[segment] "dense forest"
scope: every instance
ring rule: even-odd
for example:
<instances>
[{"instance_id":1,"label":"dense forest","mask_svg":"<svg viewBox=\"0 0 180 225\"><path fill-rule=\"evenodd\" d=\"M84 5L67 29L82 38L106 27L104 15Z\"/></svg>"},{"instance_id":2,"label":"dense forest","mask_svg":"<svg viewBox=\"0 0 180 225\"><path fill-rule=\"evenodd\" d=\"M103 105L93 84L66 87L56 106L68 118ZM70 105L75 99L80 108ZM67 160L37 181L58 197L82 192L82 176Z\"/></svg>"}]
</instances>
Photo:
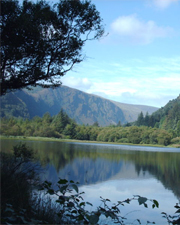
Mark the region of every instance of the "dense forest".
<instances>
[{"instance_id":1,"label":"dense forest","mask_svg":"<svg viewBox=\"0 0 180 225\"><path fill-rule=\"evenodd\" d=\"M137 121L133 123L134 125L141 126L148 126L165 129L166 130L176 130L178 136L180 136L180 94L176 99L169 101L166 105L155 112L151 115L148 115L148 113L144 116L142 112L139 115Z\"/></svg>"},{"instance_id":2,"label":"dense forest","mask_svg":"<svg viewBox=\"0 0 180 225\"><path fill-rule=\"evenodd\" d=\"M30 120L29 119L15 118L13 117L8 119L4 117L1 121L0 135L12 136L21 136L48 137L72 139L93 141L106 142L128 143L137 144L157 144L166 146L172 144L177 144L177 147L180 142L179 134L180 130L178 126L174 129L167 129L154 127L138 124L139 120L134 123L137 125L133 125L127 124L121 127L121 124L113 125L105 127L100 127L97 121L92 125L79 125L67 115L63 109L55 116L51 116L48 112L44 114L42 118L37 116Z\"/></svg>"}]
</instances>

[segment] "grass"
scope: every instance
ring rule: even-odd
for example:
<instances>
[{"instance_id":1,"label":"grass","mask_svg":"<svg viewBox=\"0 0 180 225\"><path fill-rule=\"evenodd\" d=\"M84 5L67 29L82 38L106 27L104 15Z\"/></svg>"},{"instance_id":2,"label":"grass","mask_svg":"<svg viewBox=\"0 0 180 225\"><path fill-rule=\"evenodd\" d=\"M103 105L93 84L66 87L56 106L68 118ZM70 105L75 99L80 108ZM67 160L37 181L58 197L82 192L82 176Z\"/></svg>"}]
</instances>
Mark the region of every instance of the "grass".
<instances>
[{"instance_id":1,"label":"grass","mask_svg":"<svg viewBox=\"0 0 180 225\"><path fill-rule=\"evenodd\" d=\"M167 148L171 147L178 148L180 147L180 145L176 144L177 145L169 145L167 146L155 144L137 144L127 143L111 142L102 142L94 141L84 140L68 139L64 139L44 137L33 137L17 136L6 136L0 135L0 139L7 139L24 140L40 141L44 141L63 142L71 142L84 143L88 143L105 144L122 145L138 146L153 147L162 147Z\"/></svg>"}]
</instances>

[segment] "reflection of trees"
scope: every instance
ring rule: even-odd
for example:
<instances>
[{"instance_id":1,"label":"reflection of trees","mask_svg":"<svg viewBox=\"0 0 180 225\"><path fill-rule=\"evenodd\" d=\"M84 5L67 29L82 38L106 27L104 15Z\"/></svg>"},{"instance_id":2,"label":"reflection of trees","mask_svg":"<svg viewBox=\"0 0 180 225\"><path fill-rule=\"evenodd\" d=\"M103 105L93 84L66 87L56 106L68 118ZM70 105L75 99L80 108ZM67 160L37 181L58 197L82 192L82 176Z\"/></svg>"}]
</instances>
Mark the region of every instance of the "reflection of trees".
<instances>
[{"instance_id":1,"label":"reflection of trees","mask_svg":"<svg viewBox=\"0 0 180 225\"><path fill-rule=\"evenodd\" d=\"M107 180L113 176L117 174L124 169L130 164L134 164L138 175L141 171L147 171L161 181L165 188L171 189L178 198L180 198L180 153L158 152L133 151L116 149L112 147L103 146L95 145L82 145L69 143L53 142L27 142L37 153L37 157L41 162L42 165L45 166L49 165L51 169L49 172L49 177L52 177L55 170L58 172L55 176L62 176L67 179L71 179L78 181L82 184L89 183L89 184ZM10 148L10 143L8 140L8 148ZM15 146L15 143L11 144Z\"/></svg>"},{"instance_id":2,"label":"reflection of trees","mask_svg":"<svg viewBox=\"0 0 180 225\"><path fill-rule=\"evenodd\" d=\"M58 143L56 147L51 148L47 151L38 150L38 153L40 160L53 165L59 173L59 175L67 174L65 178L71 178L77 180L83 185L86 181L89 183L93 183L103 181L109 179L120 171L124 165L121 163L124 161L129 162L134 164L138 175L142 171L147 171L161 181L165 187L172 190L176 196L180 197L180 154L178 153L154 152L136 151L108 149L105 147L103 148L99 146L93 145L76 145L65 143Z\"/></svg>"},{"instance_id":3,"label":"reflection of trees","mask_svg":"<svg viewBox=\"0 0 180 225\"><path fill-rule=\"evenodd\" d=\"M146 165L142 165L138 162L135 162L136 170L139 174L140 170L147 171L153 175L159 180L160 180L164 187L169 189L173 191L173 193L178 197L176 198L180 198L180 165L178 165L177 165L172 162L172 164L170 164L170 163L163 168L158 165L159 164L153 165L147 163ZM179 164L180 164L180 158L179 160Z\"/></svg>"}]
</instances>

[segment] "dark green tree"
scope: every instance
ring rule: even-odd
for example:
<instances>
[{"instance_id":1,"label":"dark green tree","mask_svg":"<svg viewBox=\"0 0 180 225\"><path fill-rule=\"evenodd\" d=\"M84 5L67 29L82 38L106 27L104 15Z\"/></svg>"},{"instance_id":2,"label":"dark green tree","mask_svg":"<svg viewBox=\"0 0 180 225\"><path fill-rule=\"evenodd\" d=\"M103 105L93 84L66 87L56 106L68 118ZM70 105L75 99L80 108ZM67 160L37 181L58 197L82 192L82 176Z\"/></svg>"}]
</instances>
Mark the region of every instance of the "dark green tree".
<instances>
[{"instance_id":1,"label":"dark green tree","mask_svg":"<svg viewBox=\"0 0 180 225\"><path fill-rule=\"evenodd\" d=\"M139 144L141 141L141 132L140 128L136 126L133 126L129 128L129 132L128 137L129 142L135 144Z\"/></svg>"},{"instance_id":2,"label":"dark green tree","mask_svg":"<svg viewBox=\"0 0 180 225\"><path fill-rule=\"evenodd\" d=\"M148 112L147 112L144 118L144 124L145 126L149 126L149 116Z\"/></svg>"},{"instance_id":3,"label":"dark green tree","mask_svg":"<svg viewBox=\"0 0 180 225\"><path fill-rule=\"evenodd\" d=\"M158 120L156 120L154 115L151 115L149 119L149 126L154 127L156 123Z\"/></svg>"},{"instance_id":4,"label":"dark green tree","mask_svg":"<svg viewBox=\"0 0 180 225\"><path fill-rule=\"evenodd\" d=\"M76 129L77 125L73 120L70 124L67 124L63 132L64 134L69 136L72 140L73 137L74 139L76 134Z\"/></svg>"},{"instance_id":5,"label":"dark green tree","mask_svg":"<svg viewBox=\"0 0 180 225\"><path fill-rule=\"evenodd\" d=\"M50 124L52 122L52 118L49 112L47 112L43 115L42 119L42 123L45 124Z\"/></svg>"},{"instance_id":6,"label":"dark green tree","mask_svg":"<svg viewBox=\"0 0 180 225\"><path fill-rule=\"evenodd\" d=\"M180 119L177 124L177 136L180 137Z\"/></svg>"},{"instance_id":7,"label":"dark green tree","mask_svg":"<svg viewBox=\"0 0 180 225\"><path fill-rule=\"evenodd\" d=\"M24 0L21 6L17 0L1 0L1 14L0 18L1 30L1 75L0 79L1 95L14 90L30 86L55 87L61 85L60 77L64 75L76 64L81 62L84 58L81 52L86 41L98 39L103 35L104 31L102 24L102 20L99 13L94 5L88 0L76 0L66 1L62 0L52 6L45 1L39 1L35 3L28 0Z\"/></svg>"},{"instance_id":8,"label":"dark green tree","mask_svg":"<svg viewBox=\"0 0 180 225\"><path fill-rule=\"evenodd\" d=\"M93 126L98 127L99 127L99 125L98 121L97 121L93 123Z\"/></svg>"},{"instance_id":9,"label":"dark green tree","mask_svg":"<svg viewBox=\"0 0 180 225\"><path fill-rule=\"evenodd\" d=\"M118 127L121 127L122 125L120 120L117 124Z\"/></svg>"},{"instance_id":10,"label":"dark green tree","mask_svg":"<svg viewBox=\"0 0 180 225\"><path fill-rule=\"evenodd\" d=\"M61 109L59 113L55 116L52 122L52 124L57 132L62 133L66 126L66 125L71 123L71 120L63 109Z\"/></svg>"},{"instance_id":11,"label":"dark green tree","mask_svg":"<svg viewBox=\"0 0 180 225\"><path fill-rule=\"evenodd\" d=\"M138 116L138 118L136 122L136 125L139 126L144 125L144 116L142 111Z\"/></svg>"}]
</instances>

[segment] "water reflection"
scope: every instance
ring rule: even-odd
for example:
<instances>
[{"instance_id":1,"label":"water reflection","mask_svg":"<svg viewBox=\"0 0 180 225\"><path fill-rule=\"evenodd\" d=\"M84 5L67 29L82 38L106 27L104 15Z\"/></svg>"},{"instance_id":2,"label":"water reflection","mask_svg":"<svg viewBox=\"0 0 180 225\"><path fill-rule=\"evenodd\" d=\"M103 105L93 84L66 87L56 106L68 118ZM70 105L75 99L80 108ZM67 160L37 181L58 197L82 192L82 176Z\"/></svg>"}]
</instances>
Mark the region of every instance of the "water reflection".
<instances>
[{"instance_id":1,"label":"water reflection","mask_svg":"<svg viewBox=\"0 0 180 225\"><path fill-rule=\"evenodd\" d=\"M54 142L32 141L27 141L25 142L36 151L37 158L40 160L42 166L46 169L43 178L56 182L60 177L77 181L82 185L101 183L110 180L132 180L136 181L140 179L145 180L152 178L162 183L164 187L172 191L177 198L180 199L180 149L157 148L151 147L129 146L111 145L71 143ZM15 140L2 140L2 150L11 149L13 145L19 141Z\"/></svg>"},{"instance_id":2,"label":"water reflection","mask_svg":"<svg viewBox=\"0 0 180 225\"><path fill-rule=\"evenodd\" d=\"M171 214L175 211L173 207L180 198L180 149L155 148L151 147L142 147L111 145L89 144L33 141L26 141L27 145L33 148L36 152L37 157L45 171L42 178L53 182L57 181L59 177L69 179L80 182L80 190L85 192L85 200L91 202L95 206L100 204L100 196L111 199L112 202L125 199L137 194L158 200L160 204L160 208L155 210L140 208L138 206L138 212L133 213L138 204L137 203L133 203L121 210L124 215L131 212L130 216L131 220L144 217L144 222L148 218L155 220L157 224L166 224L166 221L161 216L160 212L164 211ZM1 140L1 147L2 151L7 151L11 149L13 145L17 144L19 140Z\"/></svg>"}]
</instances>

